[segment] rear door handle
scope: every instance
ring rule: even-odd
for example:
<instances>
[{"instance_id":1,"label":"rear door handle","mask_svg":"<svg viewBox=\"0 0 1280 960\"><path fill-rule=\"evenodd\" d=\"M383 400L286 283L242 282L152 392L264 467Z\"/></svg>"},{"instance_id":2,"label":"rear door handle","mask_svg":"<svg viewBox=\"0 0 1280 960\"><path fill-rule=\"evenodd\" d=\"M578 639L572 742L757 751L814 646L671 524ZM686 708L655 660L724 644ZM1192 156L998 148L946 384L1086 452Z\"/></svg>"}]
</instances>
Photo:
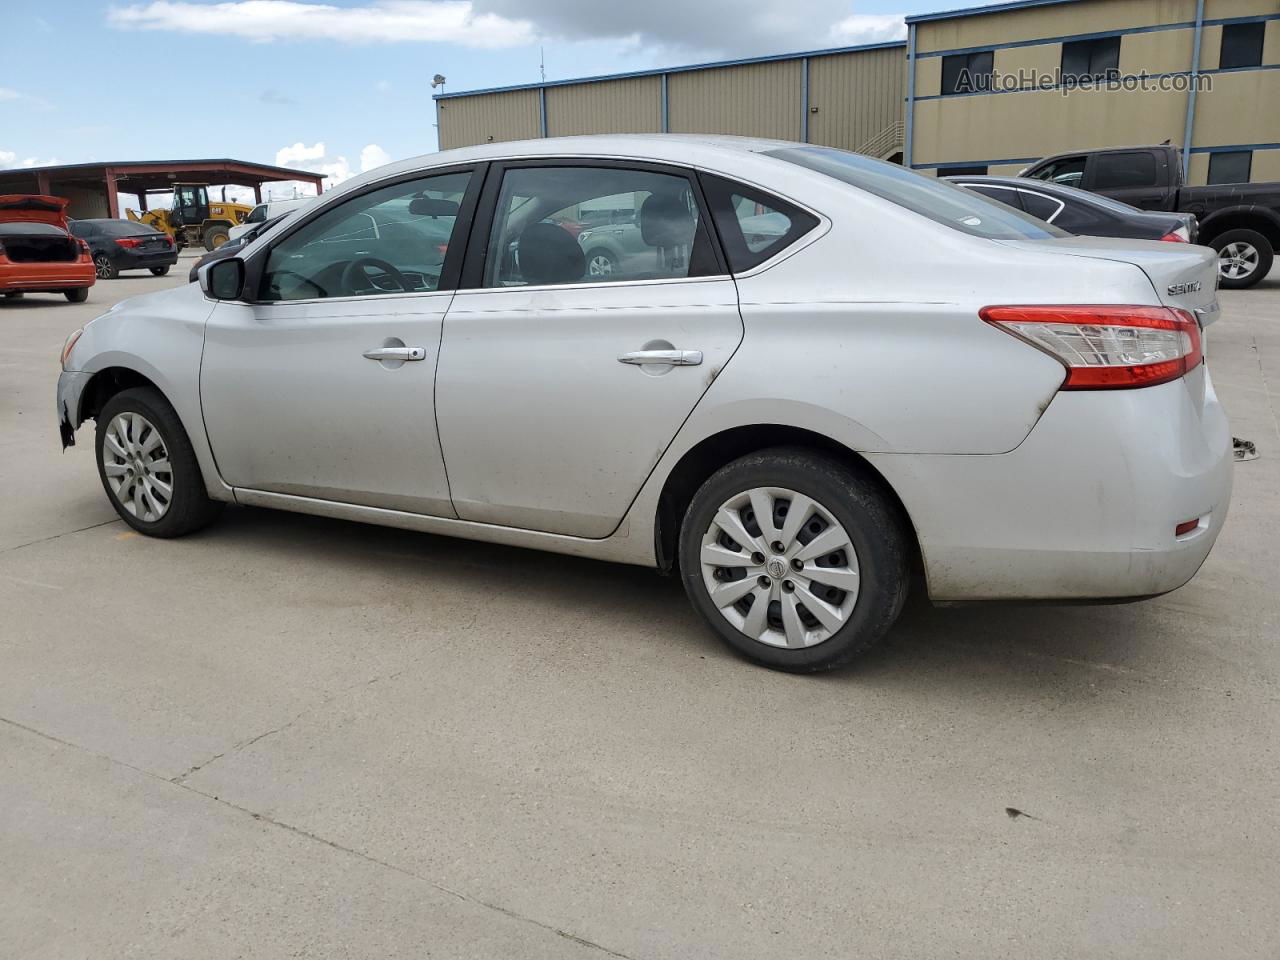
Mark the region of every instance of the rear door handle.
<instances>
[{"instance_id":1,"label":"rear door handle","mask_svg":"<svg viewBox=\"0 0 1280 960\"><path fill-rule=\"evenodd\" d=\"M703 360L703 352L696 350L663 350L644 350L625 353L617 358L620 363L637 365L660 364L675 366L689 366L700 365Z\"/></svg>"},{"instance_id":2,"label":"rear door handle","mask_svg":"<svg viewBox=\"0 0 1280 960\"><path fill-rule=\"evenodd\" d=\"M425 359L426 352L424 347L382 347L365 350L362 356L368 359L380 361L392 360L409 361L420 361Z\"/></svg>"}]
</instances>

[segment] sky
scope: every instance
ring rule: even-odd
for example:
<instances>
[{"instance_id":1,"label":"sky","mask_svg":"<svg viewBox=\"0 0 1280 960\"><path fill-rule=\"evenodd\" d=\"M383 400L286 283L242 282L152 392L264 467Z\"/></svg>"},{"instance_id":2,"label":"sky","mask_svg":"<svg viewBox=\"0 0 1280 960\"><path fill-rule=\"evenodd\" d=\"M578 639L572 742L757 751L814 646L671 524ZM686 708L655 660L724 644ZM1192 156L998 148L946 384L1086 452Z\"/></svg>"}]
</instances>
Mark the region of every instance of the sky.
<instances>
[{"instance_id":1,"label":"sky","mask_svg":"<svg viewBox=\"0 0 1280 960\"><path fill-rule=\"evenodd\" d=\"M902 38L902 16L968 4L943 0L632 0L148 0L0 0L4 68L0 73L0 168L74 162L226 157L305 168L329 174L331 184L384 163L436 150L431 77L443 74L448 92L538 81L541 58L551 80Z\"/></svg>"}]
</instances>

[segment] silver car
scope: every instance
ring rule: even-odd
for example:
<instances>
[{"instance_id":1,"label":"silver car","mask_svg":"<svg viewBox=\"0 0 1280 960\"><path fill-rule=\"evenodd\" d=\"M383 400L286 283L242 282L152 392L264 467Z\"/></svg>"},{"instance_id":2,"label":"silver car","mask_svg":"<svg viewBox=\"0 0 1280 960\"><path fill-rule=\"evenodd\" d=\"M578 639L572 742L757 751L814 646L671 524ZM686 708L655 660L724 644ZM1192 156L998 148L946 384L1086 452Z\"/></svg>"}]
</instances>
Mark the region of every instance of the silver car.
<instances>
[{"instance_id":1,"label":"silver car","mask_svg":"<svg viewBox=\"0 0 1280 960\"><path fill-rule=\"evenodd\" d=\"M1184 244L1079 238L950 184L843 151L792 143L716 137L607 136L481 145L394 164L348 182L229 258L201 268L199 283L128 300L69 338L56 400L65 444L86 419L96 420L97 463L107 495L124 522L150 536L175 537L208 524L226 502L271 507L679 571L694 607L733 649L769 667L806 672L845 664L889 631L918 572L932 601L1140 599L1175 589L1195 575L1227 515L1231 483L1231 435L1202 356L1203 327L1217 316L1214 251ZM633 210L643 248L606 273L592 270L574 231L600 210Z\"/></svg>"}]
</instances>

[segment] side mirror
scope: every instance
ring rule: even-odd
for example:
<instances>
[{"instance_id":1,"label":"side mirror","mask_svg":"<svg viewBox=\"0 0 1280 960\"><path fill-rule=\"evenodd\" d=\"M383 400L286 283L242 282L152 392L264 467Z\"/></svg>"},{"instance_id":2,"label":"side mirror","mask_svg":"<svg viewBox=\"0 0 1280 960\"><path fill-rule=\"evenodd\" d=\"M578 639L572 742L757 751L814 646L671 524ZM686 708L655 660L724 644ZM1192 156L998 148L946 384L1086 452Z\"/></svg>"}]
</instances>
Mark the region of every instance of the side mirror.
<instances>
[{"instance_id":1,"label":"side mirror","mask_svg":"<svg viewBox=\"0 0 1280 960\"><path fill-rule=\"evenodd\" d=\"M245 264L239 257L230 257L225 259L217 260L203 266L198 270L198 280L205 296L217 300L237 300L241 298L245 280Z\"/></svg>"}]
</instances>

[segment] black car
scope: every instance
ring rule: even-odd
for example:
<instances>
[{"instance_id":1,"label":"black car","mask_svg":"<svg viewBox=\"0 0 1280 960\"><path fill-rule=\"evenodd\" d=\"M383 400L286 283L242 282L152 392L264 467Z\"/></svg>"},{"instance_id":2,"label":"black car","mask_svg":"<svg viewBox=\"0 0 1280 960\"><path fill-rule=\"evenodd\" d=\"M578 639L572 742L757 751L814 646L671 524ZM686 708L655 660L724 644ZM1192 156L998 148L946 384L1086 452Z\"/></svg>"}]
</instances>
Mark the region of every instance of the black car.
<instances>
[{"instance_id":1,"label":"black car","mask_svg":"<svg viewBox=\"0 0 1280 960\"><path fill-rule=\"evenodd\" d=\"M124 270L147 269L157 276L165 275L178 258L178 248L167 234L141 223L119 219L86 219L71 221L70 231L89 245L97 276L101 279L114 279Z\"/></svg>"},{"instance_id":2,"label":"black car","mask_svg":"<svg viewBox=\"0 0 1280 960\"><path fill-rule=\"evenodd\" d=\"M1220 286L1230 288L1248 288L1262 280L1272 268L1276 250L1280 248L1280 181L1252 182L1252 150L1231 148L1210 152L1206 185L1186 185L1179 148L1167 143L1155 146L1129 147L1079 151L1047 157L1024 170L1019 176L1050 183L1067 183L1151 211L1175 211L1196 216L1200 225L1199 242L1219 251Z\"/></svg>"},{"instance_id":3,"label":"black car","mask_svg":"<svg viewBox=\"0 0 1280 960\"><path fill-rule=\"evenodd\" d=\"M239 236L226 242L216 249L205 254L195 261L189 272L189 282L197 282L199 269L206 264L232 256L238 253L258 236L289 216L292 211L290 211L257 224Z\"/></svg>"},{"instance_id":4,"label":"black car","mask_svg":"<svg viewBox=\"0 0 1280 960\"><path fill-rule=\"evenodd\" d=\"M1180 213L1144 211L1117 200L1062 184L1029 180L1025 178L992 176L955 176L948 180L1030 214L1076 235L1197 243L1198 228L1195 216Z\"/></svg>"}]
</instances>

